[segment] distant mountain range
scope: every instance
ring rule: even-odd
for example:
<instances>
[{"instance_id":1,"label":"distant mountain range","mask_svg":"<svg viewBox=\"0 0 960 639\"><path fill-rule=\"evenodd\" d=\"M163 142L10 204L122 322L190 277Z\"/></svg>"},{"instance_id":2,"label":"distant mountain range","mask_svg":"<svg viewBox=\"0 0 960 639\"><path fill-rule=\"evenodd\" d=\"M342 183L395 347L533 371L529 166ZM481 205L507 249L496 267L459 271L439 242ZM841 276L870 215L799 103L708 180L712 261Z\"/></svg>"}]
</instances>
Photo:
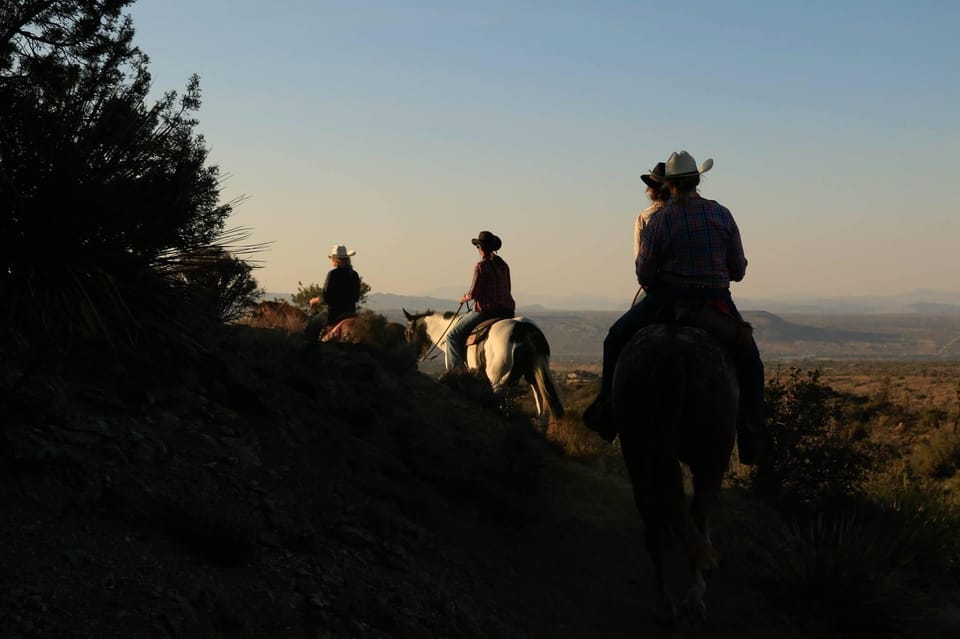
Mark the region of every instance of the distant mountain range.
<instances>
[{"instance_id":1,"label":"distant mountain range","mask_svg":"<svg viewBox=\"0 0 960 639\"><path fill-rule=\"evenodd\" d=\"M736 300L740 309L764 310L777 313L853 314L860 313L953 313L960 312L960 292L919 290L906 293L880 296L789 296L762 298L744 298Z\"/></svg>"},{"instance_id":2,"label":"distant mountain range","mask_svg":"<svg viewBox=\"0 0 960 639\"><path fill-rule=\"evenodd\" d=\"M770 297L735 297L737 304L742 310L759 310L776 313L803 314L920 313L960 313L960 292L928 291L921 290L907 293L885 296L836 296L832 297L796 296ZM585 311L624 311L630 300L593 296L552 296L516 294L521 309ZM405 308L409 310L422 310L428 308L436 310L454 310L458 307L459 289L440 289L434 294L418 296L400 295L388 293L371 293L367 299L367 307L377 311L384 311Z\"/></svg>"},{"instance_id":3,"label":"distant mountain range","mask_svg":"<svg viewBox=\"0 0 960 639\"><path fill-rule=\"evenodd\" d=\"M887 313L914 313L929 314L960 313L960 292L920 290L912 292L882 296L826 296L734 297L741 311L752 310L783 314L812 314L821 315ZM365 306L379 312L402 309L412 310L456 310L461 291L451 286L422 295L402 295L390 293L369 293ZM606 311L624 311L630 300L596 296L555 296L516 294L521 310ZM266 293L265 299L290 299L290 293Z\"/></svg>"}]
</instances>

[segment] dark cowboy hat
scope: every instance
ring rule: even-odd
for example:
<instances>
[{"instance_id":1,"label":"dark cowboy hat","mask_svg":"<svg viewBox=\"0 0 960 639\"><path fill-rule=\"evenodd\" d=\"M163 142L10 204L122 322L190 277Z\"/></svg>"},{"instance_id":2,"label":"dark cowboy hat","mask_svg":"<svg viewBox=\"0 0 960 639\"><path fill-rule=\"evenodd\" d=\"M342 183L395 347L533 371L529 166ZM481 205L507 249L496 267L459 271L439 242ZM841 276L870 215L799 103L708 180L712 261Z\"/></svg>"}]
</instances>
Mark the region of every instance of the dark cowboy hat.
<instances>
[{"instance_id":1,"label":"dark cowboy hat","mask_svg":"<svg viewBox=\"0 0 960 639\"><path fill-rule=\"evenodd\" d=\"M481 231L476 239L471 239L471 243L476 246L483 246L484 249L488 251L496 251L500 249L502 245L502 243L499 237L488 231Z\"/></svg>"},{"instance_id":2,"label":"dark cowboy hat","mask_svg":"<svg viewBox=\"0 0 960 639\"><path fill-rule=\"evenodd\" d=\"M655 189L662 186L661 180L665 176L666 166L664 162L658 162L653 169L651 169L650 173L641 175L641 180L648 186Z\"/></svg>"}]
</instances>

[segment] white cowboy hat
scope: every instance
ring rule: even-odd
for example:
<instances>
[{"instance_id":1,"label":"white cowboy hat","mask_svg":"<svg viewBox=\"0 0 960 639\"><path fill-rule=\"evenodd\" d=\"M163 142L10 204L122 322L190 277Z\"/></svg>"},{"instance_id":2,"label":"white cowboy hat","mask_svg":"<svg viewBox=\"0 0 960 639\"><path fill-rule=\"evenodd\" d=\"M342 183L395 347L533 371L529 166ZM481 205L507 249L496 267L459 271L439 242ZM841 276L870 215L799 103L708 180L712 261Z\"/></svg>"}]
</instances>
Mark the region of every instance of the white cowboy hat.
<instances>
[{"instance_id":1,"label":"white cowboy hat","mask_svg":"<svg viewBox=\"0 0 960 639\"><path fill-rule=\"evenodd\" d=\"M698 175L707 172L712 168L714 163L713 159L707 159L698 170L695 159L686 151L673 152L665 164L664 179L687 177Z\"/></svg>"},{"instance_id":2,"label":"white cowboy hat","mask_svg":"<svg viewBox=\"0 0 960 639\"><path fill-rule=\"evenodd\" d=\"M357 251L348 251L345 245L336 244L332 247L330 255L327 256L330 258L346 258L355 255Z\"/></svg>"}]
</instances>

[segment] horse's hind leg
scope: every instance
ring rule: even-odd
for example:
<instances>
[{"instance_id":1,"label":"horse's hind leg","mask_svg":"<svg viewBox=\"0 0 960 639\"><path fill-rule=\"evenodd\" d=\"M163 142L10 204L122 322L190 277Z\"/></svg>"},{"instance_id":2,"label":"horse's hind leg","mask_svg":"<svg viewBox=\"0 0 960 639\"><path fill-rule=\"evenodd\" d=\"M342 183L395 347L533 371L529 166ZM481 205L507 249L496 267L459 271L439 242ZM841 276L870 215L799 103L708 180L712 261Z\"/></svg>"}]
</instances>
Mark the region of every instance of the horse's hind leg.
<instances>
[{"instance_id":1,"label":"horse's hind leg","mask_svg":"<svg viewBox=\"0 0 960 639\"><path fill-rule=\"evenodd\" d=\"M708 512L719 496L721 488L723 470L709 469L699 469L693 473L693 484L694 492L690 507L690 517L695 529L691 533L692 537L689 541L691 581L682 603L686 614L696 619L703 620L706 615L706 606L704 599L707 586L702 572L716 568L716 558L709 535L708 520Z\"/></svg>"},{"instance_id":2,"label":"horse's hind leg","mask_svg":"<svg viewBox=\"0 0 960 639\"><path fill-rule=\"evenodd\" d=\"M637 450L641 446L651 446L650 440L638 441L631 437L628 431L623 431L621 441L621 448L632 482L635 503L644 523L644 534L646 547L654 572L656 591L656 619L662 623L672 623L678 619L679 608L667 590L664 560L668 542L667 531L676 528L678 521L682 521L686 516L681 470L678 463L672 460L659 460L650 456L648 450Z\"/></svg>"},{"instance_id":3,"label":"horse's hind leg","mask_svg":"<svg viewBox=\"0 0 960 639\"><path fill-rule=\"evenodd\" d=\"M716 568L716 558L709 533L708 515L710 511L719 498L722 484L723 469L712 469L706 470L700 469L693 474L693 496L690 507L691 518L696 528L699 537L696 555L700 568L709 570Z\"/></svg>"},{"instance_id":4,"label":"horse's hind leg","mask_svg":"<svg viewBox=\"0 0 960 639\"><path fill-rule=\"evenodd\" d=\"M650 526L645 520L644 527L645 545L653 567L655 582L656 607L655 612L657 621L664 623L673 623L677 618L677 607L671 600L667 592L664 571L664 547L663 530L655 526Z\"/></svg>"}]
</instances>

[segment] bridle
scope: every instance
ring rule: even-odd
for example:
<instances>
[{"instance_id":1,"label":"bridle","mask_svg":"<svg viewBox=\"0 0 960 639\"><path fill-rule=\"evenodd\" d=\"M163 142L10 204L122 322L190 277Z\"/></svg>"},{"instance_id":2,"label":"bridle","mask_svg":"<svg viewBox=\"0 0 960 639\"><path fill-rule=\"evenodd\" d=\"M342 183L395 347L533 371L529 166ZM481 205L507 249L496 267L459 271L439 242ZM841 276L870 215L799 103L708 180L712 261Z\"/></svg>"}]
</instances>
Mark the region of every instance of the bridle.
<instances>
[{"instance_id":1,"label":"bridle","mask_svg":"<svg viewBox=\"0 0 960 639\"><path fill-rule=\"evenodd\" d=\"M423 355L417 360L420 362L430 359L434 359L439 356L439 352L431 357L430 355L434 350L439 348L438 345L443 339L453 324L460 315L460 311L464 306L465 302L461 302L458 308L450 320L448 324L436 341L431 340L431 345ZM468 313L470 308L468 303L467 308Z\"/></svg>"}]
</instances>

